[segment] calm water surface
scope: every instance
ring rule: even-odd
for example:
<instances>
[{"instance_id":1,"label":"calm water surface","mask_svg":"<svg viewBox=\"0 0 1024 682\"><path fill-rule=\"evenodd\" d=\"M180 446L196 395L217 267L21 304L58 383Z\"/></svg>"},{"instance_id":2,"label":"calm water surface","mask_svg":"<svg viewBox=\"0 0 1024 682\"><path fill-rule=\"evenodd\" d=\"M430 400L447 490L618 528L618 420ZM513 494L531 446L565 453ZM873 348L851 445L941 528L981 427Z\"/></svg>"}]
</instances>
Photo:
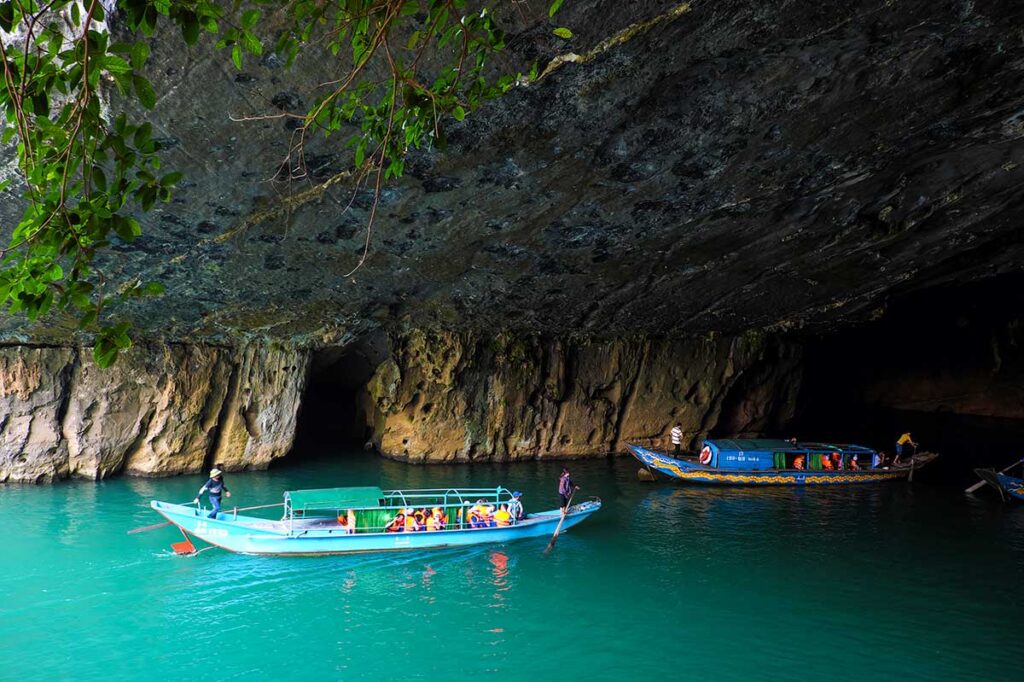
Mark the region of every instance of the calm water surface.
<instances>
[{"instance_id":1,"label":"calm water surface","mask_svg":"<svg viewBox=\"0 0 1024 682\"><path fill-rule=\"evenodd\" d=\"M126 530L161 520L145 506L150 499L191 500L202 478L71 483L49 487L0 486L0 526L6 529L0 554L0 679L163 680L297 679L441 680L457 678L553 680L640 679L646 676L727 679L1023 679L1019 653L1024 633L1024 505L1004 506L989 495L973 499L925 480L840 489L718 489L638 482L632 460L620 459L573 464L583 494L601 496L606 508L561 539L548 556L542 539L476 549L327 558L258 558L210 550L193 557L174 557L168 545L181 537L171 528L127 536ZM386 488L505 484L525 491L527 509L551 509L560 463L416 468L364 455L344 455L263 472L227 475L234 505L246 506L279 501L283 489L376 484Z\"/></svg>"}]
</instances>

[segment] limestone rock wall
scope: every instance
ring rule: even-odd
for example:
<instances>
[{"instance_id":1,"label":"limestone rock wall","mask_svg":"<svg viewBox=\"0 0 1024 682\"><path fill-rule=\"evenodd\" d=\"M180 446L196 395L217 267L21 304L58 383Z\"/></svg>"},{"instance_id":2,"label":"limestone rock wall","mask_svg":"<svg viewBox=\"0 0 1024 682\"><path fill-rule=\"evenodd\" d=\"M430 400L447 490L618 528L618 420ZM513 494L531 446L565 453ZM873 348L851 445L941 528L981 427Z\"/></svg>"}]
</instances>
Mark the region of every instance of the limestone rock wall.
<instances>
[{"instance_id":1,"label":"limestone rock wall","mask_svg":"<svg viewBox=\"0 0 1024 682\"><path fill-rule=\"evenodd\" d=\"M63 438L61 425L67 406L69 379L77 357L76 351L65 348L35 348L19 346L0 349L0 481L52 480L67 476L69 468L67 440Z\"/></svg>"},{"instance_id":2,"label":"limestone rock wall","mask_svg":"<svg viewBox=\"0 0 1024 682\"><path fill-rule=\"evenodd\" d=\"M307 373L308 353L278 344L252 343L235 348L198 344L150 344L137 347L105 371L93 364L89 349L0 347L0 481L49 481L69 477L99 479L121 472L137 475L166 475L200 471L217 461L230 470L265 468L273 459L283 456L291 447L300 400Z\"/></svg>"},{"instance_id":3,"label":"limestone rock wall","mask_svg":"<svg viewBox=\"0 0 1024 682\"><path fill-rule=\"evenodd\" d=\"M668 446L671 426L680 421L692 445L720 426L731 432L778 429L792 414L799 378L799 347L755 334L736 336L711 335L681 340L624 339L604 341L549 339L503 335L491 338L464 334L416 331L392 337L392 352L368 384L363 399L363 409L376 446L385 456L412 461L514 460L542 457L582 457L622 451L628 442ZM745 396L756 398L757 409Z\"/></svg>"}]
</instances>

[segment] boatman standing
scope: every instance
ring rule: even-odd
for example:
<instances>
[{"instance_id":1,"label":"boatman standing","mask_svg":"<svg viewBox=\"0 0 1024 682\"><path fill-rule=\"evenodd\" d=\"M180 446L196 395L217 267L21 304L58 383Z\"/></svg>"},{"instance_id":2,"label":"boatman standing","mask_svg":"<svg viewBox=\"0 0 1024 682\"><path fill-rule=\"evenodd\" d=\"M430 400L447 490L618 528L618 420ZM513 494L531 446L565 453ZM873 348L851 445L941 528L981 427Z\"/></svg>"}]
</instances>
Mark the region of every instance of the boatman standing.
<instances>
[{"instance_id":1,"label":"boatman standing","mask_svg":"<svg viewBox=\"0 0 1024 682\"><path fill-rule=\"evenodd\" d=\"M213 509L207 517L216 519L221 507L221 495L223 494L230 498L231 494L223 480L222 471L218 468L214 468L210 473L210 477L199 491L193 503L198 504L204 492L208 493L210 502Z\"/></svg>"},{"instance_id":2,"label":"boatman standing","mask_svg":"<svg viewBox=\"0 0 1024 682\"><path fill-rule=\"evenodd\" d=\"M561 503L560 507L563 514L566 514L572 493L580 488L573 483L568 467L563 467L562 473L559 480L558 491L560 497Z\"/></svg>"},{"instance_id":3,"label":"boatman standing","mask_svg":"<svg viewBox=\"0 0 1024 682\"><path fill-rule=\"evenodd\" d=\"M900 463L904 445L910 445L916 451L918 444L912 440L911 433L907 432L900 436L896 443L896 452L894 464L898 464Z\"/></svg>"},{"instance_id":4,"label":"boatman standing","mask_svg":"<svg viewBox=\"0 0 1024 682\"><path fill-rule=\"evenodd\" d=\"M674 447L674 452L677 457L680 455L680 451L682 438L682 432L681 423L678 422L671 430L671 441Z\"/></svg>"}]
</instances>

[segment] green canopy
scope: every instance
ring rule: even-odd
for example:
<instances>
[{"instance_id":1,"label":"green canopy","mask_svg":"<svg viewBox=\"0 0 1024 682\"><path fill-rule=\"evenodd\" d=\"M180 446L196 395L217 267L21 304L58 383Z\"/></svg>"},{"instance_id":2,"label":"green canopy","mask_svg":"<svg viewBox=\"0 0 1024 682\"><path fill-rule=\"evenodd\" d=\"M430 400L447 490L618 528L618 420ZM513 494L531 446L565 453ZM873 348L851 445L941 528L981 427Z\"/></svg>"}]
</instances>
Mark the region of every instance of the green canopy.
<instances>
[{"instance_id":1,"label":"green canopy","mask_svg":"<svg viewBox=\"0 0 1024 682\"><path fill-rule=\"evenodd\" d=\"M293 491L285 492L285 502L292 510L300 511L334 509L338 510L347 509L374 508L380 506L383 493L379 487L345 487L337 488Z\"/></svg>"}]
</instances>

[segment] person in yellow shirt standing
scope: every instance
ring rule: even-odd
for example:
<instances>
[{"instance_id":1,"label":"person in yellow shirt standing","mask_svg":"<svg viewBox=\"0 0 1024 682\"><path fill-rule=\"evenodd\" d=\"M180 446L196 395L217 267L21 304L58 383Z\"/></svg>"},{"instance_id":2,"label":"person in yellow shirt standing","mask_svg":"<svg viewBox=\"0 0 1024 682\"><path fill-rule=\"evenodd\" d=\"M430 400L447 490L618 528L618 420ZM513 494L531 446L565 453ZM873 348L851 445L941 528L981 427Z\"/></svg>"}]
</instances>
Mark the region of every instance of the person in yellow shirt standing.
<instances>
[{"instance_id":1,"label":"person in yellow shirt standing","mask_svg":"<svg viewBox=\"0 0 1024 682\"><path fill-rule=\"evenodd\" d=\"M894 461L894 464L900 464L902 454L904 445L909 445L916 451L918 443L913 441L910 432L906 432L900 436L896 443L896 453Z\"/></svg>"}]
</instances>

